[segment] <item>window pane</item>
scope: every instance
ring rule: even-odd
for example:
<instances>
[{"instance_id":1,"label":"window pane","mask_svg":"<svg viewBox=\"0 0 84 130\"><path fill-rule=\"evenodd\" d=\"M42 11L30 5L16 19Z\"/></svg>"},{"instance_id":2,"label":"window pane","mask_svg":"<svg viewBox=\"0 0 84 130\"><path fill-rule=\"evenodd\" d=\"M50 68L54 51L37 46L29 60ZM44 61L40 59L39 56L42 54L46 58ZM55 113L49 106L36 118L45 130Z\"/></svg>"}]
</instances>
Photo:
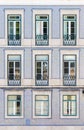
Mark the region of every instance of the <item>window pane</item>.
<instances>
[{"instance_id":1,"label":"window pane","mask_svg":"<svg viewBox=\"0 0 84 130\"><path fill-rule=\"evenodd\" d=\"M18 68L20 67L20 62L15 62L15 67L19 67Z\"/></svg>"},{"instance_id":2,"label":"window pane","mask_svg":"<svg viewBox=\"0 0 84 130\"><path fill-rule=\"evenodd\" d=\"M66 95L68 96L63 96L63 114L66 115L72 115L70 116L76 115L76 96L74 95Z\"/></svg>"},{"instance_id":3,"label":"window pane","mask_svg":"<svg viewBox=\"0 0 84 130\"><path fill-rule=\"evenodd\" d=\"M64 74L68 74L69 72L68 68L64 69Z\"/></svg>"},{"instance_id":4,"label":"window pane","mask_svg":"<svg viewBox=\"0 0 84 130\"><path fill-rule=\"evenodd\" d=\"M64 67L69 67L69 63L68 62L64 62Z\"/></svg>"},{"instance_id":5,"label":"window pane","mask_svg":"<svg viewBox=\"0 0 84 130\"><path fill-rule=\"evenodd\" d=\"M13 60L11 61L15 60L13 61L20 60L20 56L19 55L15 56L17 55L11 56L9 54L8 59L9 60Z\"/></svg>"},{"instance_id":6,"label":"window pane","mask_svg":"<svg viewBox=\"0 0 84 130\"><path fill-rule=\"evenodd\" d=\"M49 108L48 103L48 98L50 98L46 95L47 96L43 96L37 95L39 96L35 96L36 104L36 115L41 116L42 115L44 116L48 115L48 110L49 112L48 108L49 110L48 106Z\"/></svg>"},{"instance_id":7,"label":"window pane","mask_svg":"<svg viewBox=\"0 0 84 130\"><path fill-rule=\"evenodd\" d=\"M14 95L10 95L10 97L9 95L7 99L8 101L8 115L15 115L13 116L17 115L16 116L21 114L21 96L20 95L16 96Z\"/></svg>"},{"instance_id":8,"label":"window pane","mask_svg":"<svg viewBox=\"0 0 84 130\"><path fill-rule=\"evenodd\" d=\"M43 62L43 78L45 81L48 77L48 62Z\"/></svg>"},{"instance_id":9,"label":"window pane","mask_svg":"<svg viewBox=\"0 0 84 130\"><path fill-rule=\"evenodd\" d=\"M75 56L71 56L67 55L69 56L65 55L64 58L64 60L75 60L76 57Z\"/></svg>"},{"instance_id":10,"label":"window pane","mask_svg":"<svg viewBox=\"0 0 84 130\"><path fill-rule=\"evenodd\" d=\"M13 62L9 62L9 67L14 67L14 66Z\"/></svg>"},{"instance_id":11,"label":"window pane","mask_svg":"<svg viewBox=\"0 0 84 130\"><path fill-rule=\"evenodd\" d=\"M47 96L42 96L38 95L37 97L36 95L36 100L48 100L48 96L46 95Z\"/></svg>"}]
</instances>

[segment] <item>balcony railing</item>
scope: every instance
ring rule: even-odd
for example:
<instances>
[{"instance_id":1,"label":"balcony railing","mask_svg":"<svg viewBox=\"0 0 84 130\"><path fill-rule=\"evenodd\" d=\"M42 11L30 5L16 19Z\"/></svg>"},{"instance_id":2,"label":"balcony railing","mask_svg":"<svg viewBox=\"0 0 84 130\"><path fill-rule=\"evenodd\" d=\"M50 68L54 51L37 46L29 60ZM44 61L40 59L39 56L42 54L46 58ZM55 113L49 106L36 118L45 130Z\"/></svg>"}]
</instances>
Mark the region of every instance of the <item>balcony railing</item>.
<instances>
[{"instance_id":1,"label":"balcony railing","mask_svg":"<svg viewBox=\"0 0 84 130\"><path fill-rule=\"evenodd\" d=\"M13 46L20 46L21 44L21 35L8 35L8 45Z\"/></svg>"},{"instance_id":2,"label":"balcony railing","mask_svg":"<svg viewBox=\"0 0 84 130\"><path fill-rule=\"evenodd\" d=\"M64 35L63 40L63 44L66 46L75 46L76 44L76 35L74 34L70 35L66 34L68 35Z\"/></svg>"},{"instance_id":3,"label":"balcony railing","mask_svg":"<svg viewBox=\"0 0 84 130\"><path fill-rule=\"evenodd\" d=\"M17 75L13 76L15 75L10 75L8 81L8 85L13 86L20 86L21 84L21 77Z\"/></svg>"},{"instance_id":4,"label":"balcony railing","mask_svg":"<svg viewBox=\"0 0 84 130\"><path fill-rule=\"evenodd\" d=\"M43 46L44 46L48 45L49 40L47 39L49 39L48 35L36 35L35 39L36 41L36 45Z\"/></svg>"},{"instance_id":5,"label":"balcony railing","mask_svg":"<svg viewBox=\"0 0 84 130\"><path fill-rule=\"evenodd\" d=\"M47 86L48 84L48 76L45 77L41 76L37 77L39 76L36 76L36 85L39 86Z\"/></svg>"},{"instance_id":6,"label":"balcony railing","mask_svg":"<svg viewBox=\"0 0 84 130\"><path fill-rule=\"evenodd\" d=\"M67 75L63 77L63 82L64 86L75 86L76 84L76 76L67 76Z\"/></svg>"}]
</instances>

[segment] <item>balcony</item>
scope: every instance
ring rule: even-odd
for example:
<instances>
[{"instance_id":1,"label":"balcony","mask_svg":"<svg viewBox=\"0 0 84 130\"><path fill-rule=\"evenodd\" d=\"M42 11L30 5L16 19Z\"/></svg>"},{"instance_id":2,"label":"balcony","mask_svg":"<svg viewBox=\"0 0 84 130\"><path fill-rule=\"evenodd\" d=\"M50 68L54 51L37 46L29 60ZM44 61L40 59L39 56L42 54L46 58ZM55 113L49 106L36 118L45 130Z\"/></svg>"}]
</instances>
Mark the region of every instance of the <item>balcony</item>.
<instances>
[{"instance_id":1,"label":"balcony","mask_svg":"<svg viewBox=\"0 0 84 130\"><path fill-rule=\"evenodd\" d=\"M20 46L21 44L21 35L8 35L8 45L11 46Z\"/></svg>"},{"instance_id":2,"label":"balcony","mask_svg":"<svg viewBox=\"0 0 84 130\"><path fill-rule=\"evenodd\" d=\"M76 35L74 34L70 35L66 34L68 35L64 35L63 40L63 45L68 46L75 46L76 44Z\"/></svg>"},{"instance_id":3,"label":"balcony","mask_svg":"<svg viewBox=\"0 0 84 130\"><path fill-rule=\"evenodd\" d=\"M39 86L47 86L48 84L48 76L44 77L40 75L41 76L37 75L36 78L36 85Z\"/></svg>"},{"instance_id":4,"label":"balcony","mask_svg":"<svg viewBox=\"0 0 84 130\"><path fill-rule=\"evenodd\" d=\"M64 86L75 86L76 84L76 76L69 76L67 75L63 77L63 82Z\"/></svg>"},{"instance_id":5,"label":"balcony","mask_svg":"<svg viewBox=\"0 0 84 130\"><path fill-rule=\"evenodd\" d=\"M10 75L8 81L8 85L11 86L20 86L21 84L21 77L17 75L13 76L15 75Z\"/></svg>"},{"instance_id":6,"label":"balcony","mask_svg":"<svg viewBox=\"0 0 84 130\"><path fill-rule=\"evenodd\" d=\"M49 39L48 35L36 35L36 39L35 37L36 41L36 45L40 46L44 46L48 45L48 39Z\"/></svg>"}]
</instances>

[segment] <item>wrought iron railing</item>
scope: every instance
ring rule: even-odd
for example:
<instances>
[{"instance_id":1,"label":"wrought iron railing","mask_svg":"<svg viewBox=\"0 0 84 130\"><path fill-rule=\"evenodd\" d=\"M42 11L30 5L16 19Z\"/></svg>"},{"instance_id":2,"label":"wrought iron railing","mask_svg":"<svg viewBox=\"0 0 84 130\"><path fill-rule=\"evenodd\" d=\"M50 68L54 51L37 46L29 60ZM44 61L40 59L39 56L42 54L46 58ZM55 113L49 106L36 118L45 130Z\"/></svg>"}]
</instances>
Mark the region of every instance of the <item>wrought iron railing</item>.
<instances>
[{"instance_id":1,"label":"wrought iron railing","mask_svg":"<svg viewBox=\"0 0 84 130\"><path fill-rule=\"evenodd\" d=\"M76 34L68 35L69 34L63 36L63 45L68 46L75 46L76 44Z\"/></svg>"},{"instance_id":2,"label":"wrought iron railing","mask_svg":"<svg viewBox=\"0 0 84 130\"><path fill-rule=\"evenodd\" d=\"M76 84L76 76L72 76L68 75L70 76L66 75L63 77L63 82L64 86L75 86Z\"/></svg>"},{"instance_id":3,"label":"wrought iron railing","mask_svg":"<svg viewBox=\"0 0 84 130\"><path fill-rule=\"evenodd\" d=\"M36 76L36 85L39 86L47 86L48 84L48 76L44 77L40 75L41 76Z\"/></svg>"},{"instance_id":4,"label":"wrought iron railing","mask_svg":"<svg viewBox=\"0 0 84 130\"><path fill-rule=\"evenodd\" d=\"M20 46L21 44L21 35L8 35L8 45L13 46Z\"/></svg>"},{"instance_id":5,"label":"wrought iron railing","mask_svg":"<svg viewBox=\"0 0 84 130\"><path fill-rule=\"evenodd\" d=\"M49 39L48 35L36 35L35 39L36 41L36 45L42 46L40 45L44 46L43 45L45 46L48 45Z\"/></svg>"},{"instance_id":6,"label":"wrought iron railing","mask_svg":"<svg viewBox=\"0 0 84 130\"><path fill-rule=\"evenodd\" d=\"M8 85L13 86L20 86L21 84L21 76L17 75L11 75L13 74L9 75L8 81Z\"/></svg>"}]
</instances>

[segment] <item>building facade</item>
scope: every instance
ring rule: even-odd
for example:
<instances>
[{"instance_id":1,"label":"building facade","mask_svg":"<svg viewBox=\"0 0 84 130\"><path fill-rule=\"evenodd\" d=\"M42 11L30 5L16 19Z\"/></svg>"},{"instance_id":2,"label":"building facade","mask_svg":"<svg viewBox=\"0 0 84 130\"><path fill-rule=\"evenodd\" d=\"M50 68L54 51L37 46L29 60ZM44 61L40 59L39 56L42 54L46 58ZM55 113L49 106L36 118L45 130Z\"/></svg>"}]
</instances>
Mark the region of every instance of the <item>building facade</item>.
<instances>
[{"instance_id":1,"label":"building facade","mask_svg":"<svg viewBox=\"0 0 84 130\"><path fill-rule=\"evenodd\" d=\"M71 6L67 5L39 5L5 5L0 5L0 69L0 129L3 130L7 129L10 130L12 129L17 130L34 130L32 129L40 130L38 129L47 130L76 130L84 130L84 27L84 5L75 5Z\"/></svg>"}]
</instances>

